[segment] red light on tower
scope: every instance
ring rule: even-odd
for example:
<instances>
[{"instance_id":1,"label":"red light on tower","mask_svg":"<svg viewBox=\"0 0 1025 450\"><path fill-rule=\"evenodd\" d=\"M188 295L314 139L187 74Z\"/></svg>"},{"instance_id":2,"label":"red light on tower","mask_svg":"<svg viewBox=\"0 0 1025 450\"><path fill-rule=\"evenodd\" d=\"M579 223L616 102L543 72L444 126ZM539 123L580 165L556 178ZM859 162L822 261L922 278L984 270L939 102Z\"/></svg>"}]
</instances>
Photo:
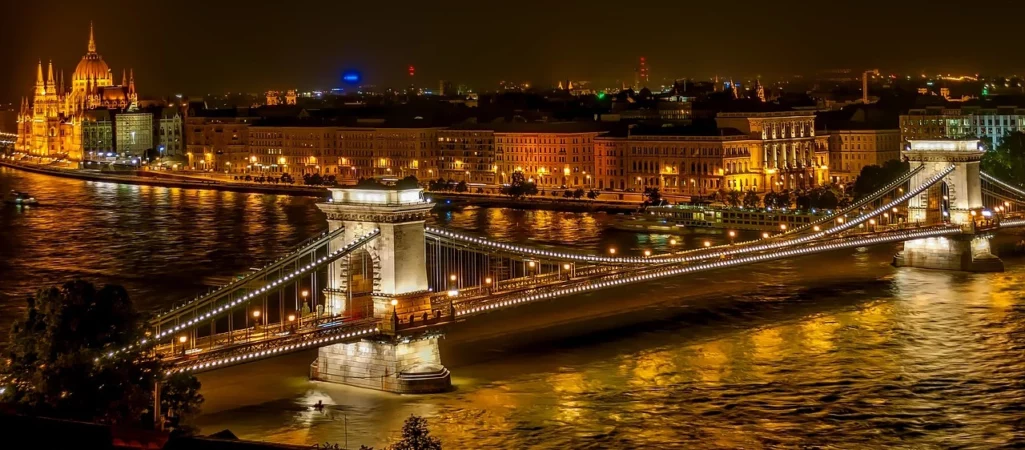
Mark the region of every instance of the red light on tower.
<instances>
[{"instance_id":1,"label":"red light on tower","mask_svg":"<svg viewBox=\"0 0 1025 450\"><path fill-rule=\"evenodd\" d=\"M412 65L411 64L408 68L408 72L410 77L413 77L415 74L415 67Z\"/></svg>"},{"instance_id":2,"label":"red light on tower","mask_svg":"<svg viewBox=\"0 0 1025 450\"><path fill-rule=\"evenodd\" d=\"M645 82L649 81L648 73L648 69L646 65L646 58L642 56L639 61L639 77L641 81Z\"/></svg>"}]
</instances>

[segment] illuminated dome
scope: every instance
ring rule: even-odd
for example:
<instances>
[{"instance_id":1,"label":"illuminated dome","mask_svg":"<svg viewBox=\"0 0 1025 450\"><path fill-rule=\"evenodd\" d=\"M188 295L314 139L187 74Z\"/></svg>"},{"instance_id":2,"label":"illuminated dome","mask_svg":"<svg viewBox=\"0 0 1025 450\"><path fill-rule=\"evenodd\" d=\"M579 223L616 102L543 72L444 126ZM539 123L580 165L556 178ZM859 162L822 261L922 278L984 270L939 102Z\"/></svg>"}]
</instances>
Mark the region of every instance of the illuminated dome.
<instances>
[{"instance_id":1,"label":"illuminated dome","mask_svg":"<svg viewBox=\"0 0 1025 450\"><path fill-rule=\"evenodd\" d=\"M110 77L110 72L109 68L100 55L96 53L90 53L85 55L77 66L74 75L74 79L89 79L93 78L100 79L105 79Z\"/></svg>"},{"instance_id":2,"label":"illuminated dome","mask_svg":"<svg viewBox=\"0 0 1025 450\"><path fill-rule=\"evenodd\" d=\"M88 53L84 56L77 66L73 76L73 81L84 81L92 79L97 79L99 86L112 85L112 76L109 68L102 58L96 51L96 47L92 27L90 23L90 34L88 46Z\"/></svg>"}]
</instances>

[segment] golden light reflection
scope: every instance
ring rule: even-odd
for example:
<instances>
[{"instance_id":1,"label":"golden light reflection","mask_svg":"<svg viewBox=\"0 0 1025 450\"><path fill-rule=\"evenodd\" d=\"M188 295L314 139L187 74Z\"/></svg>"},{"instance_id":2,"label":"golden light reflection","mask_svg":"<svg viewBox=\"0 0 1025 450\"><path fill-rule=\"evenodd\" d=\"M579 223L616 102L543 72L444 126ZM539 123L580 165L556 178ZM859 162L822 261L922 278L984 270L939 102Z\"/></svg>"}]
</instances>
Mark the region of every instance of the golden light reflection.
<instances>
[{"instance_id":1,"label":"golden light reflection","mask_svg":"<svg viewBox=\"0 0 1025 450\"><path fill-rule=\"evenodd\" d=\"M835 345L834 341L836 333L840 326L835 317L828 315L824 315L818 317L812 318L802 323L800 327L802 336L802 342L807 352L817 353L825 353L835 349Z\"/></svg>"}]
</instances>

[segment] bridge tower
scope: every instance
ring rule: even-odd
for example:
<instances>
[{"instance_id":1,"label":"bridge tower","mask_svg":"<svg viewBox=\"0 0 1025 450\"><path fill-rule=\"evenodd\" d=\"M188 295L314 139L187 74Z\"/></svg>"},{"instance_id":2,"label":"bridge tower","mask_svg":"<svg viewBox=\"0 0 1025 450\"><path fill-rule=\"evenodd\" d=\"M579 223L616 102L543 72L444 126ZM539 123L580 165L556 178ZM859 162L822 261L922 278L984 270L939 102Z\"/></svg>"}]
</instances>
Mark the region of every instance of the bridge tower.
<instances>
[{"instance_id":1,"label":"bridge tower","mask_svg":"<svg viewBox=\"0 0 1025 450\"><path fill-rule=\"evenodd\" d=\"M980 162L984 152L977 139L945 139L941 140L912 140L903 153L913 169L920 166L925 168L913 176L910 182L911 186L920 186L953 165L955 169L925 191L908 200L908 222L929 225L945 223L961 226L965 231L963 235L953 238L942 237L916 240L906 242L903 251L894 256L894 265L911 267L978 272L1003 271L1003 262L991 253L988 237L976 232L986 219L982 201L982 189L980 181Z\"/></svg>"},{"instance_id":2,"label":"bridge tower","mask_svg":"<svg viewBox=\"0 0 1025 450\"><path fill-rule=\"evenodd\" d=\"M403 189L383 185L379 188L332 188L330 200L317 206L326 214L330 230L345 229L330 245L331 251L378 229L379 235L365 245L365 251L337 260L328 267L328 282L324 291L328 308L355 318L372 316L381 320L386 337L322 347L312 369L314 379L398 393L420 393L446 390L451 386L449 372L441 363L437 335L425 335L418 338L396 338L395 328L399 314L420 313L430 309L427 274L425 220L434 204L424 199L422 188Z\"/></svg>"}]
</instances>

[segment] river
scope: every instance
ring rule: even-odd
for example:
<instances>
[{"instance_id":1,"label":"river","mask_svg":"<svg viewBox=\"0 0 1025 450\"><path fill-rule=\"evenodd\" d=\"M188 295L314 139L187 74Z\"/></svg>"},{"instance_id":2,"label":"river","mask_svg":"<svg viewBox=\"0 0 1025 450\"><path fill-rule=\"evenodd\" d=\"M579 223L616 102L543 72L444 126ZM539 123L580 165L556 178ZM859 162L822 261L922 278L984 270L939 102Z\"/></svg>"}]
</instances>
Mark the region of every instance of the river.
<instances>
[{"instance_id":1,"label":"river","mask_svg":"<svg viewBox=\"0 0 1025 450\"><path fill-rule=\"evenodd\" d=\"M202 375L208 400L197 423L205 433L228 428L242 438L304 444L331 442L381 446L394 438L408 414L424 415L447 448L761 448L815 446L822 448L983 448L1025 446L1025 260L1005 257L1006 273L972 274L893 268L887 264L896 247L886 246L783 261L665 282L678 284L678 296L597 299L629 307L630 313L560 325L555 332L494 341L442 343L443 360L453 373L454 392L427 396L399 396L307 381L303 375L313 355L298 354ZM0 190L20 189L33 193L45 205L27 210L4 207L0 215L0 327L6 329L23 308L23 298L39 286L76 278L125 285L141 308L161 308L201 291L205 276L235 274L266 261L327 226L310 198L202 191L69 180L0 168ZM623 255L670 248L669 237L611 231L607 215L492 209L436 212L432 224L487 234L501 240L568 246L600 252L614 246ZM695 246L705 239L722 242L721 234L684 237L680 245ZM308 407L319 400L328 405L322 413Z\"/></svg>"}]
</instances>

